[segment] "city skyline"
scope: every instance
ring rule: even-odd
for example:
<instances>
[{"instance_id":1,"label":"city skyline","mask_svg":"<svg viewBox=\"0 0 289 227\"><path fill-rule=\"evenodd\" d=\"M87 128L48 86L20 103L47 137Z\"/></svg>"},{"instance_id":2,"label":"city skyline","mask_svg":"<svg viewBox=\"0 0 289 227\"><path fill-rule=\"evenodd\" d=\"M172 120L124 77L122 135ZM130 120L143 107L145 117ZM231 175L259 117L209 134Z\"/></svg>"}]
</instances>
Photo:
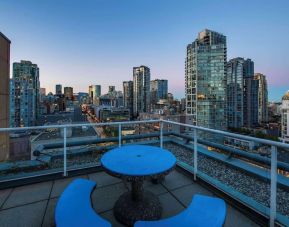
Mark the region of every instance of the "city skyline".
<instances>
[{"instance_id":1,"label":"city skyline","mask_svg":"<svg viewBox=\"0 0 289 227\"><path fill-rule=\"evenodd\" d=\"M181 4L177 4L170 1L155 3L153 8L151 1L130 2L129 4L121 4L116 1L105 1L89 2L80 6L74 2L68 5L64 1L60 3L56 10L53 3L29 1L24 5L18 5L11 2L0 2L0 12L1 30L11 41L11 63L23 60L29 60L39 65L41 87L53 92L56 84L73 87L76 92L81 91L87 92L90 84L102 84L104 92L111 85L115 85L118 90L122 90L122 82L132 79L132 68L139 65L147 65L151 70L152 79L161 78L169 80L169 90L179 99L185 97L184 90L184 73L185 49L186 45L193 40L198 32L206 28L223 33L227 38L228 60L237 57L251 58L255 63L255 72L265 74L268 80L269 101L280 101L283 94L288 90L289 78L289 67L287 63L289 48L281 42L274 42L280 33L285 37L289 35L288 23L285 19L289 4L285 1L279 1L277 5L266 0L261 6L257 1L250 3L250 7L246 4L237 3L232 12L228 10L230 6L228 1L213 3L202 3L198 1L193 3L186 1ZM150 9L150 18L146 17L146 14L132 9L141 7L144 13ZM266 17L269 10L273 17ZM47 13L53 9L54 14ZM233 12L238 7L238 13ZM229 14L231 20L226 20ZM206 17L202 16L206 11Z\"/></svg>"}]
</instances>

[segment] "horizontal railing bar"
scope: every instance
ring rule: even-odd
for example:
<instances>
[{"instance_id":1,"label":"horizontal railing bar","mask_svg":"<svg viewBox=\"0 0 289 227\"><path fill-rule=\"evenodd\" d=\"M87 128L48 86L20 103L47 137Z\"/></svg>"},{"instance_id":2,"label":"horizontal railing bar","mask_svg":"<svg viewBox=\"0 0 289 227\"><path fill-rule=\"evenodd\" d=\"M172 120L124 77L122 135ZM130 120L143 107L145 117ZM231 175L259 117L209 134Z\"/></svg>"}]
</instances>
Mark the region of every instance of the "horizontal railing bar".
<instances>
[{"instance_id":1,"label":"horizontal railing bar","mask_svg":"<svg viewBox=\"0 0 289 227\"><path fill-rule=\"evenodd\" d=\"M68 128L86 126L98 126L96 127L105 126L116 125L118 126L119 124L124 125L136 124L149 123L157 123L161 121L162 120L144 120L142 121L131 121L115 122L97 123L84 123L70 124L52 125L41 126L25 127L6 128L0 128L0 132L6 132L21 131L30 130L49 129L60 128L60 129L64 128Z\"/></svg>"},{"instance_id":2,"label":"horizontal railing bar","mask_svg":"<svg viewBox=\"0 0 289 227\"><path fill-rule=\"evenodd\" d=\"M252 141L268 145L273 146L289 149L289 144L274 141L253 137L239 134L212 129L192 125L183 123L160 119L156 119L158 120L152 120L130 121L117 122L101 123L82 123L74 124L54 125L40 126L28 127L6 128L0 128L0 132L12 132L28 130L37 130L44 129L59 128L61 129L66 127L67 128L86 126L90 127L94 126L98 127L105 126L118 126L119 124L124 125L140 124L165 122L165 123L177 125L187 127L198 130L217 134L226 136L230 136L236 138L245 140Z\"/></svg>"},{"instance_id":3,"label":"horizontal railing bar","mask_svg":"<svg viewBox=\"0 0 289 227\"><path fill-rule=\"evenodd\" d=\"M289 144L278 142L270 140L263 139L249 136L227 132L219 130L211 129L193 125L187 124L172 121L164 120L160 120L162 121L169 124L173 124L191 128L196 129L202 131L209 132L221 135L230 136L236 138L252 141L268 145L271 145L284 148L287 149L289 149Z\"/></svg>"}]
</instances>

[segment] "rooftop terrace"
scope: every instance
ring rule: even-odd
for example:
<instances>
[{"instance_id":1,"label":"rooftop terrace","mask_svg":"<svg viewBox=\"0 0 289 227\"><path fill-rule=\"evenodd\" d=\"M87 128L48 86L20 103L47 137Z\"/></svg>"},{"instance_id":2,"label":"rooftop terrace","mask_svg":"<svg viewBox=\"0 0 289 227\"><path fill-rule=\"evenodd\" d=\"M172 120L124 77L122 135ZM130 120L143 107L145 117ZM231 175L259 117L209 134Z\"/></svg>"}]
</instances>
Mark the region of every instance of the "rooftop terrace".
<instances>
[{"instance_id":1,"label":"rooftop terrace","mask_svg":"<svg viewBox=\"0 0 289 227\"><path fill-rule=\"evenodd\" d=\"M58 197L71 180L77 177L84 177L95 181L97 186L92 196L93 206L96 212L116 225L121 226L114 218L112 209L115 202L120 195L129 188L130 184L108 175L104 172L99 162L102 155L107 151L115 147L130 144L148 144L154 146L160 146L172 152L177 158L177 169L167 176L164 182L156 185L149 182L145 183L145 188L158 195L163 206L163 218L177 214L187 206L195 193L207 194L224 198L227 203L228 212L225 226L270 226L275 226L289 226L289 166L288 151L289 145L226 132L202 128L170 121L150 120L152 121L85 124L86 131L94 131L94 127L112 127L116 137L101 137L95 136L71 137L66 136L66 129L73 128L80 129L84 125L59 125L29 128L9 129L0 129L0 132L23 130L39 132L53 129L55 137L50 138L38 136L39 140L31 140L31 158L26 160L8 160L0 163L0 226L54 226L54 208ZM224 143L224 136L255 143L252 147L241 148ZM135 129L135 133L131 135L122 134L122 129L128 126ZM41 144L41 149L37 146Z\"/></svg>"},{"instance_id":2,"label":"rooftop terrace","mask_svg":"<svg viewBox=\"0 0 289 227\"><path fill-rule=\"evenodd\" d=\"M99 172L93 172L88 174L71 177L27 185L8 189L0 190L0 221L1 226L13 227L14 226L55 226L54 219L54 211L58 198L67 185L74 179L79 178L85 178L97 182L97 187L93 192L91 197L94 210L104 218L110 221L113 226L123 226L114 218L113 211L114 204L121 194L129 190L130 184L122 181L118 178L113 177L104 172L100 168ZM197 182L193 182L193 176L180 168L166 176L165 181L159 184L154 184L149 181L145 181L145 190L149 190L158 196L163 207L162 218L170 217L179 213L187 207L191 201L193 195L197 193L212 196L216 196L216 194ZM260 226L247 217L234 207L227 203L227 214L225 226L240 226L244 227L255 226Z\"/></svg>"}]
</instances>

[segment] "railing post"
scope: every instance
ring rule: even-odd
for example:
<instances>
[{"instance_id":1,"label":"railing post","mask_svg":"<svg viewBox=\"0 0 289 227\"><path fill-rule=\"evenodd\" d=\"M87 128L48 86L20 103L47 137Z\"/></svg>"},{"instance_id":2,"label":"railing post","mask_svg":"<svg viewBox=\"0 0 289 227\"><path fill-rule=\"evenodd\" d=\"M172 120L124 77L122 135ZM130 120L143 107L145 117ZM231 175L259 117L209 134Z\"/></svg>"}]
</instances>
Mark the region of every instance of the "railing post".
<instances>
[{"instance_id":1,"label":"railing post","mask_svg":"<svg viewBox=\"0 0 289 227\"><path fill-rule=\"evenodd\" d=\"M163 148L163 123L161 120L160 125L160 148Z\"/></svg>"},{"instance_id":2,"label":"railing post","mask_svg":"<svg viewBox=\"0 0 289 227\"><path fill-rule=\"evenodd\" d=\"M270 227L274 227L274 223L276 218L276 202L277 184L277 150L276 146L272 146L271 149L271 182L270 201Z\"/></svg>"},{"instance_id":3,"label":"railing post","mask_svg":"<svg viewBox=\"0 0 289 227\"><path fill-rule=\"evenodd\" d=\"M197 180L197 176L198 162L197 158L198 158L197 143L197 129L194 129L194 178L195 182Z\"/></svg>"},{"instance_id":4,"label":"railing post","mask_svg":"<svg viewBox=\"0 0 289 227\"><path fill-rule=\"evenodd\" d=\"M121 128L121 124L119 124L118 132L119 142L119 147L121 147L121 130L122 132Z\"/></svg>"},{"instance_id":5,"label":"railing post","mask_svg":"<svg viewBox=\"0 0 289 227\"><path fill-rule=\"evenodd\" d=\"M64 132L63 130L64 142L64 146L63 144L64 150L63 148L64 152L63 155L64 155L63 159L64 163L63 164L64 168L63 173L64 176L67 176L67 150L66 146L67 134L67 128L65 127L63 128Z\"/></svg>"}]
</instances>

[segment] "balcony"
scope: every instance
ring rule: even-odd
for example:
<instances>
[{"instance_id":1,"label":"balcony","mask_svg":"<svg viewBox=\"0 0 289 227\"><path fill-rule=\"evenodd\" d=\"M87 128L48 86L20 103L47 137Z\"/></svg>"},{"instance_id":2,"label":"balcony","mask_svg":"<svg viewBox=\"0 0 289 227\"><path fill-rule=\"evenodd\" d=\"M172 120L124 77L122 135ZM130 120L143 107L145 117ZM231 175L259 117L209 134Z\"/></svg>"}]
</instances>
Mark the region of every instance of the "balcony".
<instances>
[{"instance_id":1,"label":"balcony","mask_svg":"<svg viewBox=\"0 0 289 227\"><path fill-rule=\"evenodd\" d=\"M103 217L107 219L115 226L123 226L114 219L112 208L118 197L130 187L128 183L105 173L99 163L100 156L111 148L128 144L149 144L155 146L160 146L172 152L178 160L176 169L168 175L162 183L154 184L149 181L145 181L145 189L150 190L159 197L163 207L163 218L173 216L187 207L195 193L221 197L226 201L228 210L225 226L263 226L270 225L289 226L289 159L288 151L289 145L215 130L202 128L171 121L157 120L150 121L60 125L13 129L0 129L0 133L23 131L24 130L31 132L30 137L31 150L30 157L23 160L10 160L0 163L0 223L4 226L54 226L54 208L61 193L72 180L79 177L87 178L96 182L97 186L92 195L92 202L94 210ZM253 142L256 147L250 150L240 150L231 145L227 146L223 141L226 136ZM110 136L102 136L105 130Z\"/></svg>"}]
</instances>

